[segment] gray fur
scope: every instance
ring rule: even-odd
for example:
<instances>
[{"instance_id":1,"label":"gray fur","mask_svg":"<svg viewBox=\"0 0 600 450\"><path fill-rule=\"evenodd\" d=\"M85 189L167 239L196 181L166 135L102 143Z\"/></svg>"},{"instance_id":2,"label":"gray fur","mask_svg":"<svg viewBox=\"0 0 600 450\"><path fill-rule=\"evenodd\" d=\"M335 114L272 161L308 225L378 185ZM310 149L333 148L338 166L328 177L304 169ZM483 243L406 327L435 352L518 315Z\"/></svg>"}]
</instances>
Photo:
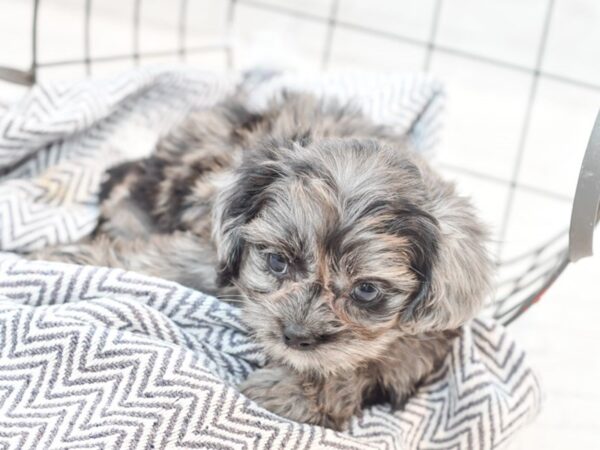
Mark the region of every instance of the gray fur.
<instances>
[{"instance_id":1,"label":"gray fur","mask_svg":"<svg viewBox=\"0 0 600 450\"><path fill-rule=\"evenodd\" d=\"M246 322L271 359L268 366L253 373L240 388L248 396L273 412L300 421L340 428L367 403L386 401L400 408L419 383L441 362L460 326L477 314L489 285L491 266L484 247L486 234L468 201L461 197L420 158L408 149L404 138L371 123L356 109L302 95L287 95L256 115L234 99L212 110L193 113L185 123L163 139L152 158L114 168L103 190L102 221L90 241L66 248L48 249L39 257L126 268L168 278L240 303ZM308 350L289 348L282 336L286 325L300 329L319 344ZM372 283L382 295L369 305L356 301L355 288L366 281ZM287 272L279 276L268 268L269 254L277 254L289 262Z\"/></svg>"}]
</instances>

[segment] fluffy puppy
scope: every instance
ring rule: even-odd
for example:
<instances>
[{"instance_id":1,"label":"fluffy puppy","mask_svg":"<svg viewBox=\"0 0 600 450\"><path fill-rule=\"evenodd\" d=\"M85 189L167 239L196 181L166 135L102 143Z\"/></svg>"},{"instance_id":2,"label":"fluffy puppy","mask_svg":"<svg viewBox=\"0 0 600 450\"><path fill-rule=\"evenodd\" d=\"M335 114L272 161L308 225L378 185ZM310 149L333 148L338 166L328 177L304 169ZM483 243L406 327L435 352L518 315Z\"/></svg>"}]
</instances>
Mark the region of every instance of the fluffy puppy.
<instances>
[{"instance_id":1,"label":"fluffy puppy","mask_svg":"<svg viewBox=\"0 0 600 450\"><path fill-rule=\"evenodd\" d=\"M240 303L244 319L270 358L267 366L257 370L240 386L243 393L274 413L299 421L340 429L366 405L385 402L400 408L422 379L433 371L446 354L460 326L477 314L489 283L490 264L484 248L485 233L470 205L408 148L403 137L370 122L356 109L302 95L285 95L259 114L251 112L233 99L209 111L197 112L160 142L153 157L112 168L102 190L102 219L90 242L42 251L37 257L127 268L167 278Z\"/></svg>"}]
</instances>

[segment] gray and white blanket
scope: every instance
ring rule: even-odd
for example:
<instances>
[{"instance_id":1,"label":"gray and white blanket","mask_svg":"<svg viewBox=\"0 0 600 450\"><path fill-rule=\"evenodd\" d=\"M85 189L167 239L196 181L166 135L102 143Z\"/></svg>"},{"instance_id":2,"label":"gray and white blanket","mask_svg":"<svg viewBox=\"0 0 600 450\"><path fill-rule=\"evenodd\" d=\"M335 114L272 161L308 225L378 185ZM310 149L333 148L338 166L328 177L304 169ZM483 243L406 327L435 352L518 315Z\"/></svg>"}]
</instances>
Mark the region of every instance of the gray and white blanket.
<instances>
[{"instance_id":1,"label":"gray and white blanket","mask_svg":"<svg viewBox=\"0 0 600 450\"><path fill-rule=\"evenodd\" d=\"M93 229L98 216L97 193L104 169L115 163L149 154L159 136L179 121L192 108L208 108L244 84L251 92L250 99L258 110L266 99L284 89L303 90L354 100L374 119L409 134L417 150L427 151L436 140L442 96L441 86L426 77L358 74L309 76L283 75L239 77L157 69L131 72L112 79L36 86L23 100L0 115L0 360L0 449L240 448L315 448L486 449L499 448L538 413L540 389L522 352L501 327L479 319L465 329L442 367L423 385L402 411L392 412L386 405L369 408L344 433L292 422L267 412L237 392L236 385L264 361L260 349L248 338L236 307L170 282L120 270L20 260L18 252L79 239Z\"/></svg>"}]
</instances>

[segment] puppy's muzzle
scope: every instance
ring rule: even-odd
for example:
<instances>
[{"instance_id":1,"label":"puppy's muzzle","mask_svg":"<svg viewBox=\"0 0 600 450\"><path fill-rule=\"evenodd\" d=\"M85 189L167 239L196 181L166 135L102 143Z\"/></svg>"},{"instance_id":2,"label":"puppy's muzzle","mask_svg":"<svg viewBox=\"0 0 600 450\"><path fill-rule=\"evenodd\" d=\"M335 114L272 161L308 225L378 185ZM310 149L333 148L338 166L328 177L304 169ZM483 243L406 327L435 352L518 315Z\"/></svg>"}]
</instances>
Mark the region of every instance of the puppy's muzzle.
<instances>
[{"instance_id":1,"label":"puppy's muzzle","mask_svg":"<svg viewBox=\"0 0 600 450\"><path fill-rule=\"evenodd\" d=\"M310 350L315 348L321 341L321 337L315 335L302 326L295 324L289 324L284 327L282 332L283 342L289 347L298 350Z\"/></svg>"}]
</instances>

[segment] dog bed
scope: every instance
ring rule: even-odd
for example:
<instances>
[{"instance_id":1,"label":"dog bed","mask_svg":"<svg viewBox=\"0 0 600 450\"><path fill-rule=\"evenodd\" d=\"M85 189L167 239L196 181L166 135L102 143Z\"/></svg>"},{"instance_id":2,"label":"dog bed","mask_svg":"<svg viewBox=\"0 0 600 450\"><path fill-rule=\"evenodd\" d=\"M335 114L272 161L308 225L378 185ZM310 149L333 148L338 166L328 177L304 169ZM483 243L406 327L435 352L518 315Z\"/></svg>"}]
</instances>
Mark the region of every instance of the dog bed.
<instances>
[{"instance_id":1,"label":"dog bed","mask_svg":"<svg viewBox=\"0 0 600 450\"><path fill-rule=\"evenodd\" d=\"M443 94L440 84L425 76L354 74L307 75L260 72L226 76L179 70L136 70L111 79L39 85L0 116L0 396L0 447L14 449L49 448L159 449L166 448L305 448L490 449L502 446L539 411L540 388L522 352L499 325L477 319L464 329L441 368L430 376L402 411L393 412L385 405L371 407L343 433L290 421L268 412L241 395L235 386L265 360L259 348L249 339L237 309L214 298L167 281L121 270L22 260L17 253L50 245L72 242L93 231L98 217L97 196L104 169L116 163L148 155L159 136L182 119L191 108L208 108L241 87L249 93L248 101L259 110L267 99L286 90L302 90L356 101L371 118L408 134L416 151L429 152L437 139Z\"/></svg>"}]
</instances>

